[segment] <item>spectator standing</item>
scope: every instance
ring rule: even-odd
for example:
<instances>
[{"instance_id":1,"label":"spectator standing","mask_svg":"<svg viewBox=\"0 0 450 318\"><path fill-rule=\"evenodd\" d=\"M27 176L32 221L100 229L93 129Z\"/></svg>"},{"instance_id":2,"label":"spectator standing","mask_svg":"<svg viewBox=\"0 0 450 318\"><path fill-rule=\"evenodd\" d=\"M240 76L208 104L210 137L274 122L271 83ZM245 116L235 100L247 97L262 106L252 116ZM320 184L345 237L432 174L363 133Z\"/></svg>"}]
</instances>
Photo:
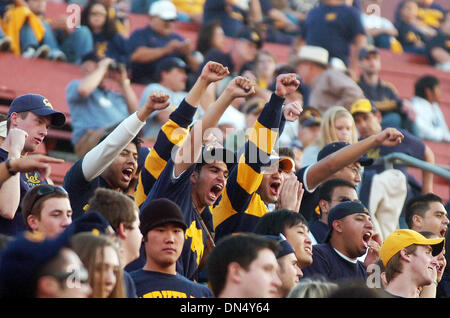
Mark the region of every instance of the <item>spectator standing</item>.
<instances>
[{"instance_id":1,"label":"spectator standing","mask_svg":"<svg viewBox=\"0 0 450 318\"><path fill-rule=\"evenodd\" d=\"M46 237L55 237L64 231L72 222L72 211L68 194L64 188L48 184L42 184L34 187L26 193L21 203L22 205L22 212L28 231L43 233Z\"/></svg>"},{"instance_id":2,"label":"spectator standing","mask_svg":"<svg viewBox=\"0 0 450 318\"><path fill-rule=\"evenodd\" d=\"M212 298L213 294L208 288L200 284L196 283L177 273L176 268L176 264L182 253L187 228L183 214L177 204L164 198L154 200L147 205L141 212L140 218L141 222L140 228L144 238L146 261L144 267L132 272L131 275L135 283L138 297L145 298L189 298L193 297L198 298L203 297Z\"/></svg>"},{"instance_id":3,"label":"spectator standing","mask_svg":"<svg viewBox=\"0 0 450 318\"><path fill-rule=\"evenodd\" d=\"M66 98L71 113L73 132L72 142L76 155L80 158L97 145L99 141L127 117L138 110L138 99L131 84L124 66L111 70L113 62L112 58L105 58L101 59L95 52L91 52L83 56L81 67L82 78L70 82L66 88ZM117 92L108 87L108 80L110 79L117 83L120 88L121 92Z\"/></svg>"},{"instance_id":4,"label":"spectator standing","mask_svg":"<svg viewBox=\"0 0 450 318\"><path fill-rule=\"evenodd\" d=\"M158 92L151 94L145 106L129 116L124 120L96 146L87 153L72 166L67 173L64 179L63 186L68 191L73 211L73 218L80 216L86 210L88 201L93 195L96 189L100 187L111 189L122 192L126 192L130 184L137 169L137 162L140 144L140 139L136 136L145 124L147 118L153 111L163 109L168 106L168 95Z\"/></svg>"},{"instance_id":5,"label":"spectator standing","mask_svg":"<svg viewBox=\"0 0 450 318\"><path fill-rule=\"evenodd\" d=\"M274 298L277 294L277 290L282 285L276 270L278 266L276 256L279 250L279 244L272 239L255 234L250 233L224 237L213 250L208 260L208 272L209 284L214 295L219 298Z\"/></svg>"},{"instance_id":6,"label":"spectator standing","mask_svg":"<svg viewBox=\"0 0 450 318\"><path fill-rule=\"evenodd\" d=\"M399 298L417 298L419 295L419 287L433 283L433 273L437 263L434 257L442 251L444 244L444 238L432 239L428 239L416 231L407 229L401 229L395 231L388 236L383 243L380 250L380 256L386 269L386 273L387 285L385 290L389 295Z\"/></svg>"},{"instance_id":7,"label":"spectator standing","mask_svg":"<svg viewBox=\"0 0 450 318\"><path fill-rule=\"evenodd\" d=\"M95 234L87 232L79 233L71 237L70 244L71 248L75 251L87 268L89 275L89 281L92 291L91 298L125 298L125 289L123 281L123 267L120 266L119 257L119 247L114 241L104 234Z\"/></svg>"},{"instance_id":8,"label":"spectator standing","mask_svg":"<svg viewBox=\"0 0 450 318\"><path fill-rule=\"evenodd\" d=\"M0 262L0 294L2 298L85 298L89 297L92 291L88 283L88 273L82 262L75 252L69 248L69 236L64 234L52 239L48 238L46 240L42 234L26 232L19 235L4 248Z\"/></svg>"},{"instance_id":9,"label":"spectator standing","mask_svg":"<svg viewBox=\"0 0 450 318\"><path fill-rule=\"evenodd\" d=\"M450 132L445 118L439 105L441 101L441 87L439 79L432 75L424 75L417 80L414 86L414 96L411 101L413 107L417 115L416 118L416 134L418 138L440 142L450 142Z\"/></svg>"},{"instance_id":10,"label":"spectator standing","mask_svg":"<svg viewBox=\"0 0 450 318\"><path fill-rule=\"evenodd\" d=\"M39 146L47 135L50 126L63 126L65 122L65 115L58 111L54 110L52 104L44 96L36 94L25 94L14 99L10 105L8 115L8 133L6 138L0 146L0 162L5 161L7 166L10 160L24 156L37 150ZM21 207L20 203L27 191L38 184L47 183L48 174L41 176L42 170L29 173L16 174L3 183L0 192L0 200L2 203L0 209L0 233L9 235L13 235L26 229L25 223L21 211Z\"/></svg>"},{"instance_id":11,"label":"spectator standing","mask_svg":"<svg viewBox=\"0 0 450 318\"><path fill-rule=\"evenodd\" d=\"M381 240L377 240L376 236L373 232L373 225L370 219L369 211L359 202L350 201L339 203L330 210L328 217L328 221L329 231L324 243L313 246L313 263L309 266L303 269L304 277L312 278L316 275L320 275L331 281L340 282L347 280L361 280L366 281L367 277L366 267L370 264L375 263L378 258L379 245L381 245ZM369 250L364 263L357 259L365 254Z\"/></svg>"},{"instance_id":12,"label":"spectator standing","mask_svg":"<svg viewBox=\"0 0 450 318\"><path fill-rule=\"evenodd\" d=\"M405 216L406 222L409 228L418 232L426 231L434 233L440 237L446 237L449 221L445 207L443 206L442 199L438 196L429 192L428 194L421 195L414 197L407 202L405 209Z\"/></svg>"}]
</instances>

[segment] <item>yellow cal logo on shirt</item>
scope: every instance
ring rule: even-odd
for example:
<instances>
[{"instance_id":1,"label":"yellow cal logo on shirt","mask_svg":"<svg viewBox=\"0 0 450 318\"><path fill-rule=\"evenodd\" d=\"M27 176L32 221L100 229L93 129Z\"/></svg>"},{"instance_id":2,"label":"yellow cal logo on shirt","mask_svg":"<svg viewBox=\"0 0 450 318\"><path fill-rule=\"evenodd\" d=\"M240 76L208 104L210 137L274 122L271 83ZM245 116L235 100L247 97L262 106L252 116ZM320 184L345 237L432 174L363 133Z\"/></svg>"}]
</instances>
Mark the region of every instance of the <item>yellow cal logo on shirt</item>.
<instances>
[{"instance_id":1,"label":"yellow cal logo on shirt","mask_svg":"<svg viewBox=\"0 0 450 318\"><path fill-rule=\"evenodd\" d=\"M326 21L333 21L337 19L337 14L335 13L328 13L325 17Z\"/></svg>"},{"instance_id":2,"label":"yellow cal logo on shirt","mask_svg":"<svg viewBox=\"0 0 450 318\"><path fill-rule=\"evenodd\" d=\"M192 239L191 246L191 250L195 253L196 253L197 260L197 264L200 264L200 261L203 254L204 248L203 239L203 235L202 230L197 228L196 225L196 221L193 221L188 229L186 230L185 237L186 241L190 236Z\"/></svg>"}]
</instances>

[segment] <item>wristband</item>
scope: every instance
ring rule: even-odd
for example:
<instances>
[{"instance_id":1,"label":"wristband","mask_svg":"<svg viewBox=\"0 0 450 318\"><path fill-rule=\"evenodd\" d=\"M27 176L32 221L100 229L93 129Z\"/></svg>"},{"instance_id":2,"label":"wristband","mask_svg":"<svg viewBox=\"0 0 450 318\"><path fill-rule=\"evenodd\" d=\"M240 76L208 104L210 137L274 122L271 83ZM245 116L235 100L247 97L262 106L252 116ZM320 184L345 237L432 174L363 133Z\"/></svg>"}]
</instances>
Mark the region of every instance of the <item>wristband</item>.
<instances>
[{"instance_id":1,"label":"wristband","mask_svg":"<svg viewBox=\"0 0 450 318\"><path fill-rule=\"evenodd\" d=\"M10 175L12 176L17 174L17 171L14 171L11 166L10 162L15 159L12 159L10 158L5 161L5 165Z\"/></svg>"}]
</instances>

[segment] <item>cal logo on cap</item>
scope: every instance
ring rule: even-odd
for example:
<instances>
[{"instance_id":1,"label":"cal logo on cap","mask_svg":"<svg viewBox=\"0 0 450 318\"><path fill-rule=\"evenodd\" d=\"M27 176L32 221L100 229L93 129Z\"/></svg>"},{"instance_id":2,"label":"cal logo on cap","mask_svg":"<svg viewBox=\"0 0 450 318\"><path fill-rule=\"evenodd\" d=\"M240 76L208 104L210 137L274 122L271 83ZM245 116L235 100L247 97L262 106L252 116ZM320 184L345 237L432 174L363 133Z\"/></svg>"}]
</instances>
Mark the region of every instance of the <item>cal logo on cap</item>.
<instances>
[{"instance_id":1,"label":"cal logo on cap","mask_svg":"<svg viewBox=\"0 0 450 318\"><path fill-rule=\"evenodd\" d=\"M43 99L43 101L44 105L51 108L52 110L53 108L53 107L51 103L50 103L48 99Z\"/></svg>"},{"instance_id":2,"label":"cal logo on cap","mask_svg":"<svg viewBox=\"0 0 450 318\"><path fill-rule=\"evenodd\" d=\"M252 32L251 35L252 40L255 41L259 41L260 39L260 38L256 32Z\"/></svg>"}]
</instances>

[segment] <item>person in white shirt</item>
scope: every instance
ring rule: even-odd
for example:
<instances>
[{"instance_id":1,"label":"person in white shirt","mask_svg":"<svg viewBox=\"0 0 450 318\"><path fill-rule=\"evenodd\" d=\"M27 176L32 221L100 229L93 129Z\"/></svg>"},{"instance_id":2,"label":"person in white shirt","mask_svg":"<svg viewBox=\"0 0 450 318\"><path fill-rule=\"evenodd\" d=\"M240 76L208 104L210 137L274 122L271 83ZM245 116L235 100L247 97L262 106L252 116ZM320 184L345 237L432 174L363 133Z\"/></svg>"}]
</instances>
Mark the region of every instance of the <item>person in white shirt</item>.
<instances>
[{"instance_id":1,"label":"person in white shirt","mask_svg":"<svg viewBox=\"0 0 450 318\"><path fill-rule=\"evenodd\" d=\"M425 75L418 79L415 84L415 95L411 101L414 108L417 114L416 118L417 132L417 137L428 140L440 142L450 142L450 133L444 116L439 106L441 91L439 80L435 76L429 75Z\"/></svg>"}]
</instances>

